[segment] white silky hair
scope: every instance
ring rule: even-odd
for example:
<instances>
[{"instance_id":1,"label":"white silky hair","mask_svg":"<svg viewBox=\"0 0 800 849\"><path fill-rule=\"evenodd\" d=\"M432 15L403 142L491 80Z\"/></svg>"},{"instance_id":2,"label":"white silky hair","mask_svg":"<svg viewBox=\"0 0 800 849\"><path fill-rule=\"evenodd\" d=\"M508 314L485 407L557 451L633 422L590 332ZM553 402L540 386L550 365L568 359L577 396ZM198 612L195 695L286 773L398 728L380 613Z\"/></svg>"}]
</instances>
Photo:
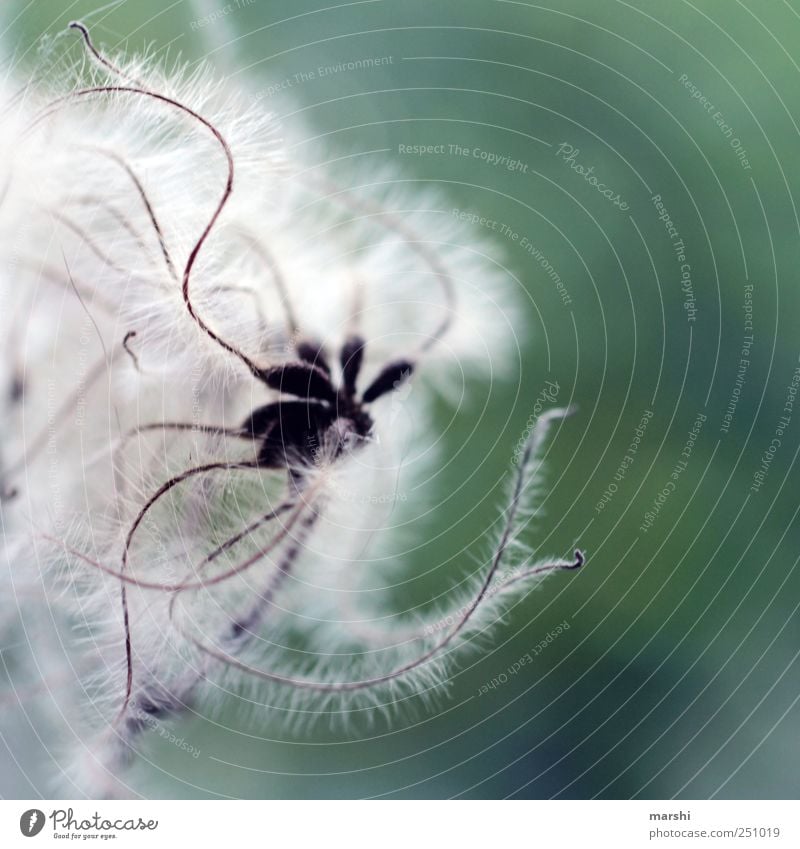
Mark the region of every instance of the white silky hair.
<instances>
[{"instance_id":1,"label":"white silky hair","mask_svg":"<svg viewBox=\"0 0 800 849\"><path fill-rule=\"evenodd\" d=\"M70 795L122 797L131 793L124 774L143 732L195 703L212 710L240 694L253 711L277 706L296 725L347 718L354 710L403 710L408 695L438 696L462 653L477 650L502 613L556 568L571 568L572 561L535 562L520 534L535 510L532 502L544 433L563 410L542 416L512 477L495 537L481 553L483 569L467 562L457 575L460 598L425 614L392 614L391 601L364 590L365 580L405 531L403 495L436 469L438 452L429 409L436 395L457 404L469 382L513 376L520 325L519 294L494 247L456 221L446 198L384 168L327 173L283 152L280 128L262 106L214 79L207 69L161 68L148 57L113 57L114 70L84 58L73 66L56 58L25 88L1 87L4 119L0 131L0 321L4 434L0 463L3 589L9 599L0 625L4 640L21 639L37 671L12 682L20 693L41 676L48 693L36 709L61 739L59 787ZM287 486L285 470L254 469L253 449L220 432L136 430L159 421L238 429L250 411L278 397L197 325L182 298L185 265L220 201L228 175L224 151L209 124L227 141L235 167L233 192L196 258L190 281L193 306L213 330L262 367L294 359L295 330L323 342L331 358L354 329L366 339L362 388L389 362L421 350L413 380L373 404L374 436L344 449L324 444L315 459L296 457L302 487ZM155 503L137 529L124 573L119 561L136 514L165 481L192 466L248 461L252 466L196 476ZM284 511L208 561L209 553L275 507ZM205 125L163 98L183 105L209 122ZM120 600L125 587L129 633ZM130 636L133 681L125 650Z\"/></svg>"}]
</instances>

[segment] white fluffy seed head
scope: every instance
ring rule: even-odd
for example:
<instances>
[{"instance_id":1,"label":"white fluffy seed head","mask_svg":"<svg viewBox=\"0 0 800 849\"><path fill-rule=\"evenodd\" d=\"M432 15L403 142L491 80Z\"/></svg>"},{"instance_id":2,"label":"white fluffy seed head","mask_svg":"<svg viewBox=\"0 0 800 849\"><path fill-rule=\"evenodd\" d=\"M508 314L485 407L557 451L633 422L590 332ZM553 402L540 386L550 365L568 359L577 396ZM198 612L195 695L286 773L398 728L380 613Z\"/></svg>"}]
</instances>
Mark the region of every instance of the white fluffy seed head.
<instances>
[{"instance_id":1,"label":"white fluffy seed head","mask_svg":"<svg viewBox=\"0 0 800 849\"><path fill-rule=\"evenodd\" d=\"M0 287L4 386L20 385L2 401L6 427L0 484L19 493L2 507L7 582L31 592L37 617L46 609L63 640L43 641L40 662L49 675L69 656L75 678L54 715L57 726L68 715L76 756L70 779L82 793L116 795L126 792L117 775L151 721L168 722L188 703L203 698L211 705L233 693L275 708L300 725L369 708L405 707L407 696L442 692L459 646L485 633L512 592L526 592L544 573L491 590L446 650L436 653L448 615L457 625L483 585L479 575L453 610L392 617L389 602L363 589L383 540L403 524L403 495L437 463L429 410L435 395L458 402L473 376L487 380L513 373L519 324L515 287L492 248L455 220L446 198L386 169L335 169L335 177L297 157L297 146L284 146L274 118L201 70L161 69L148 58L114 58L119 74L86 60L68 68L58 61L15 99L6 82L0 146ZM357 332L367 341L360 390L391 360L413 356L414 378L371 406L375 428L365 441L331 433L313 460L300 453L294 471L255 469L258 448L227 432L209 433L202 426L237 429L252 410L277 398L192 318L183 294L187 263L196 252L188 284L193 308L211 330L261 367L293 359L297 335L323 343L339 381L336 356L347 335ZM169 489L140 520L140 509L165 482L189 467L235 462L238 468L209 470ZM382 679L376 687L321 691L280 680L314 683ZM222 136L234 161L233 191L199 251L197 245L224 196L230 172ZM164 421L196 426L195 430L146 429ZM429 653L431 657L402 675L386 675ZM536 469L521 470L527 487Z\"/></svg>"}]
</instances>

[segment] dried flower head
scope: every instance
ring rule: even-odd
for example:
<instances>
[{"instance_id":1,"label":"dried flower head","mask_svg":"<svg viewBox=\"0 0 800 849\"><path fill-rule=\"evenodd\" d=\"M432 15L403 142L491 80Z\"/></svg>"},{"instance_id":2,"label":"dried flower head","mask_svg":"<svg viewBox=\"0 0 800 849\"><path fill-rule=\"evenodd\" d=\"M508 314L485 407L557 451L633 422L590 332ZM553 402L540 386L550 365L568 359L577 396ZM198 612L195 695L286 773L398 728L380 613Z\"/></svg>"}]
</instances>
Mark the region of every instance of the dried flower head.
<instances>
[{"instance_id":1,"label":"dried flower head","mask_svg":"<svg viewBox=\"0 0 800 849\"><path fill-rule=\"evenodd\" d=\"M519 536L532 516L531 496L546 432L567 410L543 412L521 447L487 558L454 606L424 619L395 614L371 592L361 592L396 526L403 486L436 463L436 439L424 414L434 393L448 397L460 374L479 375L510 361L514 297L488 248L473 239L465 249L436 195L399 192L391 172L329 176L283 156L274 119L204 71L164 70L148 59L109 58L94 46L85 27L73 23L87 51L79 66L56 65L45 79L4 96L0 219L5 255L0 284L6 376L4 414L8 423L0 468L6 595L16 602L5 629L25 628L26 649L44 675L68 668L80 687L58 694L58 713L71 729L71 789L94 797L126 795L125 769L143 732L195 705L251 684L263 705L283 704L299 722L327 708L343 716L356 707L389 708L405 695L429 692L448 680L450 666L493 625L504 607L554 571L582 566L583 554L537 562Z\"/></svg>"}]
</instances>

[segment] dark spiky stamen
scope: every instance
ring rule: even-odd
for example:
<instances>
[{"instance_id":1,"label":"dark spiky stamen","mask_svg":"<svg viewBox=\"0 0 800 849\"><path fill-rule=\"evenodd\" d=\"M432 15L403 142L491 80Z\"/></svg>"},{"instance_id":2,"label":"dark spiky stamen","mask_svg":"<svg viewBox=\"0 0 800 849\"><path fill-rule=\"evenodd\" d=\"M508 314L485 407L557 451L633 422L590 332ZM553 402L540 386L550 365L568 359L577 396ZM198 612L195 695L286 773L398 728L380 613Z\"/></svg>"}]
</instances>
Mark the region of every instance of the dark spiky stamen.
<instances>
[{"instance_id":1,"label":"dark spiky stamen","mask_svg":"<svg viewBox=\"0 0 800 849\"><path fill-rule=\"evenodd\" d=\"M305 362L317 367L325 372L330 377L331 371L323 345L316 340L305 339L295 342L295 349L299 358Z\"/></svg>"},{"instance_id":2,"label":"dark spiky stamen","mask_svg":"<svg viewBox=\"0 0 800 849\"><path fill-rule=\"evenodd\" d=\"M292 395L299 398L320 400L332 403L336 397L336 392L327 375L323 370L306 362L291 362L269 368L262 371L259 376L266 385L284 394Z\"/></svg>"},{"instance_id":3,"label":"dark spiky stamen","mask_svg":"<svg viewBox=\"0 0 800 849\"><path fill-rule=\"evenodd\" d=\"M363 338L357 335L351 335L345 342L341 351L340 360L342 370L343 388L349 398L354 398L356 394L356 383L363 361L365 342Z\"/></svg>"},{"instance_id":4,"label":"dark spiky stamen","mask_svg":"<svg viewBox=\"0 0 800 849\"><path fill-rule=\"evenodd\" d=\"M408 360L398 360L387 365L382 369L362 395L364 403L371 403L383 395L399 388L412 374L415 364Z\"/></svg>"}]
</instances>

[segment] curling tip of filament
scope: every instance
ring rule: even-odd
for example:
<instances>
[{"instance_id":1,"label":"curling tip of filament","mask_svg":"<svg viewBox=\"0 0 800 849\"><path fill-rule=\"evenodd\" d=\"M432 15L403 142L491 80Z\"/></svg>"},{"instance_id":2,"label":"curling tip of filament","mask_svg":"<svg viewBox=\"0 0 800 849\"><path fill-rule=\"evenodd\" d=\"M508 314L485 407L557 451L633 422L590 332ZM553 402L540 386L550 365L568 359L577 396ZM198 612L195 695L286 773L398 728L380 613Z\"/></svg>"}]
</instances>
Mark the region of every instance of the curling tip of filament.
<instances>
[{"instance_id":1,"label":"curling tip of filament","mask_svg":"<svg viewBox=\"0 0 800 849\"><path fill-rule=\"evenodd\" d=\"M586 557L584 552L580 549L575 549L574 554L574 561L571 565L566 568L571 569L578 569L584 566L586 562Z\"/></svg>"}]
</instances>

